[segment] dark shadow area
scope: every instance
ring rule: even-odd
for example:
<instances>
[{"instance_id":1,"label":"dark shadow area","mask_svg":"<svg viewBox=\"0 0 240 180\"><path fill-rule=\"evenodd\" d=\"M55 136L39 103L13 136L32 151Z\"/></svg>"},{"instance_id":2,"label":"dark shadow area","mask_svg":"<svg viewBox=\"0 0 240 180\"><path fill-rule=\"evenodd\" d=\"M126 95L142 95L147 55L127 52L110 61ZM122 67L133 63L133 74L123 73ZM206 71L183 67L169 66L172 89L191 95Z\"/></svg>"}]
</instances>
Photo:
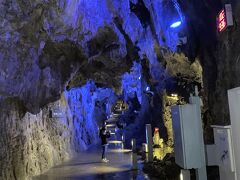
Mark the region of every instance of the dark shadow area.
<instances>
[{"instance_id":1,"label":"dark shadow area","mask_svg":"<svg viewBox=\"0 0 240 180\"><path fill-rule=\"evenodd\" d=\"M143 1L144 0L139 0L138 3L135 4L130 1L130 8L131 12L135 13L137 17L138 17L140 21L143 26L143 27L147 27L147 25L149 25L151 20L150 13L148 9L146 7Z\"/></svg>"}]
</instances>

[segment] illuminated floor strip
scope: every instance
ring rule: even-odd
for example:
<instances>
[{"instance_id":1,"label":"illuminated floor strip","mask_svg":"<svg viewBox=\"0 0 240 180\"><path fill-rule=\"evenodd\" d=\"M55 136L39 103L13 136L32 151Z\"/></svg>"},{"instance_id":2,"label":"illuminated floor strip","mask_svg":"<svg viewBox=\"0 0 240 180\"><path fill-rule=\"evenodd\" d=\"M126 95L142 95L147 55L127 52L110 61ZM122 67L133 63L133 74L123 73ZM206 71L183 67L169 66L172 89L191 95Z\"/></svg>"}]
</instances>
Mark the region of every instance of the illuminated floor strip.
<instances>
[{"instance_id":1,"label":"illuminated floor strip","mask_svg":"<svg viewBox=\"0 0 240 180\"><path fill-rule=\"evenodd\" d=\"M124 142L116 140L112 140L107 143L112 144L122 144Z\"/></svg>"},{"instance_id":2,"label":"illuminated floor strip","mask_svg":"<svg viewBox=\"0 0 240 180\"><path fill-rule=\"evenodd\" d=\"M115 127L117 125L113 124L107 124L106 127Z\"/></svg>"},{"instance_id":3,"label":"illuminated floor strip","mask_svg":"<svg viewBox=\"0 0 240 180\"><path fill-rule=\"evenodd\" d=\"M115 118L110 118L105 121L107 122L115 122L119 119Z\"/></svg>"},{"instance_id":4,"label":"illuminated floor strip","mask_svg":"<svg viewBox=\"0 0 240 180\"><path fill-rule=\"evenodd\" d=\"M128 149L112 149L108 151L111 152L117 153L121 152L125 153L132 152L132 150Z\"/></svg>"}]
</instances>

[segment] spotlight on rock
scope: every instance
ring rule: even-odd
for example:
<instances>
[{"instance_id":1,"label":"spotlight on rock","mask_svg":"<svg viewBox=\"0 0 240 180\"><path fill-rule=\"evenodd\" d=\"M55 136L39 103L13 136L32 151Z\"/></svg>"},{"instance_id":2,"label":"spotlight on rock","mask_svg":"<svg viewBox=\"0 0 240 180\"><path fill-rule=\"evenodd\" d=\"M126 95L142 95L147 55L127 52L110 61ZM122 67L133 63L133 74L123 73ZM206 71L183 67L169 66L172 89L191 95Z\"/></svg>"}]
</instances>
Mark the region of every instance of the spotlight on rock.
<instances>
[{"instance_id":1,"label":"spotlight on rock","mask_svg":"<svg viewBox=\"0 0 240 180\"><path fill-rule=\"evenodd\" d=\"M154 95L154 92L150 90L150 87L149 86L145 88L147 89L144 91L145 94L151 97Z\"/></svg>"}]
</instances>

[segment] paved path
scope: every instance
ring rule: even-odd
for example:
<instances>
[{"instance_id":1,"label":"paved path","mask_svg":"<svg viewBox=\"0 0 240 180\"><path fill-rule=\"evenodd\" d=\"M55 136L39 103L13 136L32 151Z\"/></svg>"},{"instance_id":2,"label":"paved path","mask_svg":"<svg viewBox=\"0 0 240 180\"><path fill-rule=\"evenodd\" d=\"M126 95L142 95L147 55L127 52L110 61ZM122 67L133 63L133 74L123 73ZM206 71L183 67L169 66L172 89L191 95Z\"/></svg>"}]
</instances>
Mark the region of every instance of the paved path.
<instances>
[{"instance_id":1,"label":"paved path","mask_svg":"<svg viewBox=\"0 0 240 180\"><path fill-rule=\"evenodd\" d=\"M150 179L139 170L137 171L131 171L131 152L122 152L122 150L109 150L107 157L111 162L105 163L101 163L101 147L97 148L96 147L91 150L82 153L76 158L64 163L61 165L52 168L46 173L39 176L33 178L33 180L113 180L147 180Z\"/></svg>"}]
</instances>

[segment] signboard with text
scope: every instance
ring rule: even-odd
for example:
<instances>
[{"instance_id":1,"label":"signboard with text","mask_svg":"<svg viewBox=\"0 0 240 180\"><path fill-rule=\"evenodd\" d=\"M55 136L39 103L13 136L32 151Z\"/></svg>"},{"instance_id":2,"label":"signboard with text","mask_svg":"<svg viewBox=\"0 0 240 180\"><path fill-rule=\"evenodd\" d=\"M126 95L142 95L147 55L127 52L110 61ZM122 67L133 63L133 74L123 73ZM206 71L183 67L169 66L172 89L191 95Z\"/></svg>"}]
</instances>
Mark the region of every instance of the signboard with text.
<instances>
[{"instance_id":1,"label":"signboard with text","mask_svg":"<svg viewBox=\"0 0 240 180\"><path fill-rule=\"evenodd\" d=\"M223 9L218 13L217 20L217 30L219 33L223 32L226 28L233 25L232 9L231 4L225 4L224 9Z\"/></svg>"},{"instance_id":2,"label":"signboard with text","mask_svg":"<svg viewBox=\"0 0 240 180\"><path fill-rule=\"evenodd\" d=\"M224 31L227 27L227 22L225 13L225 9L222 9L218 15L217 22L218 33L219 32L220 32Z\"/></svg>"}]
</instances>

